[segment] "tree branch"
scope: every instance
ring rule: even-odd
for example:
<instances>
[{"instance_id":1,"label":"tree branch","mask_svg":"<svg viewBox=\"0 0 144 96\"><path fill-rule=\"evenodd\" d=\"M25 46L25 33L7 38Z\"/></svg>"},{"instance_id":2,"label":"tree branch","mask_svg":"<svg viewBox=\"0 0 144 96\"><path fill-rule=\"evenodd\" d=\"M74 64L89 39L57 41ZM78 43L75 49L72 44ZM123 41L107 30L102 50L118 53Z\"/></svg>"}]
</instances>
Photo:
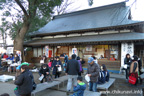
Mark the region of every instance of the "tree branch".
<instances>
[{"instance_id":1,"label":"tree branch","mask_svg":"<svg viewBox=\"0 0 144 96\"><path fill-rule=\"evenodd\" d=\"M25 16L28 18L29 16L27 13L27 12L19 0L15 0L16 2L22 10Z\"/></svg>"}]
</instances>

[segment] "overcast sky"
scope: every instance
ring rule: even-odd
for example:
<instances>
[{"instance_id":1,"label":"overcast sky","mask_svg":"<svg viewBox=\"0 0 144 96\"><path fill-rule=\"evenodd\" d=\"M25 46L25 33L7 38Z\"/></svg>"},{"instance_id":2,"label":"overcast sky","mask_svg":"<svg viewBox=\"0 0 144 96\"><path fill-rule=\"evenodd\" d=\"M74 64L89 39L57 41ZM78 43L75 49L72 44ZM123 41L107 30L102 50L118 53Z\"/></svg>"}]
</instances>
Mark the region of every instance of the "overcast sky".
<instances>
[{"instance_id":1,"label":"overcast sky","mask_svg":"<svg viewBox=\"0 0 144 96\"><path fill-rule=\"evenodd\" d=\"M79 8L75 10L79 11L77 10L82 10L90 8L92 8L105 5L111 4L124 1L126 0L94 0L94 2L92 6L89 6L88 4L88 0L71 0L76 3L72 3L74 4L70 6L73 8L74 7L75 8ZM132 15L134 20L144 20L144 13L143 8L144 10L144 6L143 3L144 5L144 0L136 0L137 1L132 7ZM130 0L129 1L127 4L127 5L131 5L135 0ZM8 44L12 44L12 41L9 37L8 40L9 41ZM0 18L0 25L1 23L1 17ZM0 14L1 15L1 12Z\"/></svg>"}]
</instances>

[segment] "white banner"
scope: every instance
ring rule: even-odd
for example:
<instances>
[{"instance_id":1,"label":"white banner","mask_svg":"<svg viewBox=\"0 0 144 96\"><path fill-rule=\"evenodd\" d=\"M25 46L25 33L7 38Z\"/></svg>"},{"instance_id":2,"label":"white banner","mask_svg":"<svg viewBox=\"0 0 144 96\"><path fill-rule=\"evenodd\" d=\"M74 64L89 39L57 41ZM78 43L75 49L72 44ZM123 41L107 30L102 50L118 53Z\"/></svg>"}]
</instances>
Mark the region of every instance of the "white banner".
<instances>
[{"instance_id":1,"label":"white banner","mask_svg":"<svg viewBox=\"0 0 144 96\"><path fill-rule=\"evenodd\" d=\"M49 55L49 46L45 46L45 54L47 58Z\"/></svg>"},{"instance_id":2,"label":"white banner","mask_svg":"<svg viewBox=\"0 0 144 96\"><path fill-rule=\"evenodd\" d=\"M121 66L125 65L124 64L124 59L126 55L126 54L130 54L131 58L134 54L134 43L121 43Z\"/></svg>"},{"instance_id":3,"label":"white banner","mask_svg":"<svg viewBox=\"0 0 144 96\"><path fill-rule=\"evenodd\" d=\"M77 56L77 48L72 48L72 54L76 54Z\"/></svg>"}]
</instances>

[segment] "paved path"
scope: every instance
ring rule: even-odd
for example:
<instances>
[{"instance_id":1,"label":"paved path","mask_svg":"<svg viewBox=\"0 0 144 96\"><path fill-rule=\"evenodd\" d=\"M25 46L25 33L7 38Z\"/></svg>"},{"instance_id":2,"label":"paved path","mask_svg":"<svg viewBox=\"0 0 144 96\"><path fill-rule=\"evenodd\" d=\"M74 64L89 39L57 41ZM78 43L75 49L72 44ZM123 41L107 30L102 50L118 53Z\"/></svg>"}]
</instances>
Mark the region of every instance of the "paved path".
<instances>
[{"instance_id":1,"label":"paved path","mask_svg":"<svg viewBox=\"0 0 144 96\"><path fill-rule=\"evenodd\" d=\"M13 84L0 82L0 94L7 93L11 95L9 96L15 96L14 93L14 88L17 87Z\"/></svg>"}]
</instances>

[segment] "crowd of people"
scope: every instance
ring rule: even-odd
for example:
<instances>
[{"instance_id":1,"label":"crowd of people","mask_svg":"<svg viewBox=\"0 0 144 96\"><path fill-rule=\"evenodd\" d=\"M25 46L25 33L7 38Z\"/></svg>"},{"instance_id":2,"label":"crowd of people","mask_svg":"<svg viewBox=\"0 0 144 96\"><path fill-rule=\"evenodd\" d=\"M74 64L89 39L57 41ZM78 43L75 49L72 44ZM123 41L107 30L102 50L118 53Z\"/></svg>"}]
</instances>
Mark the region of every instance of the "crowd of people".
<instances>
[{"instance_id":1,"label":"crowd of people","mask_svg":"<svg viewBox=\"0 0 144 96\"><path fill-rule=\"evenodd\" d=\"M15 56L12 54L7 55L5 52L4 54L0 54L0 67L1 69L2 67L5 72L7 70L12 72L16 70L14 67L10 67L8 70L9 65L8 67L7 63L4 62L6 61L10 61L10 64L18 63L20 60L20 58L17 53Z\"/></svg>"},{"instance_id":2,"label":"crowd of people","mask_svg":"<svg viewBox=\"0 0 144 96\"><path fill-rule=\"evenodd\" d=\"M56 56L53 60L53 58L50 59L48 63L42 63L38 73L39 73L40 77L44 77L40 80L40 83L47 82L48 82L48 77L50 77L59 78L62 72L62 69L65 69L65 73L68 77L67 88L67 95L74 96L83 96L84 92L85 88L86 90L86 85L83 81L82 73L84 73L84 70L82 66L83 62L80 57L75 54L72 55L70 61L66 54L64 54L64 64L62 64L62 63L59 56ZM89 78L90 80L87 82L89 87L89 91L97 92L97 85L99 84L103 84L107 82L109 82L110 74L108 70L107 69L105 64L99 65L97 60L95 56L92 56L88 58L88 62L87 63L88 65L86 74ZM18 69L21 73L19 75L18 74L14 83L16 86L15 90L14 91L16 95L17 96L31 96L31 93L34 89L34 83L35 85L33 74L32 76L32 72L30 72L28 66L30 65L27 63L22 63L21 65L17 67L17 71ZM126 75L126 79L128 80L131 75L135 76L137 80L135 84L135 86L138 82L138 75L142 74L141 69L142 66L140 58L139 58L135 55L131 58L129 54L126 54L126 56L124 60L124 64L128 67L124 67ZM14 58L13 55L7 56L4 53L3 58L0 54L1 58L11 59ZM18 56L15 56L15 62L18 61ZM140 83L142 83L142 79L140 79ZM75 93L71 94L72 90ZM47 59L45 58L47 57L43 56L44 59Z\"/></svg>"},{"instance_id":3,"label":"crowd of people","mask_svg":"<svg viewBox=\"0 0 144 96\"><path fill-rule=\"evenodd\" d=\"M130 76L134 76L132 77L136 78L136 80L134 84L135 85L139 84L138 83L138 79L141 85L142 83L142 78L139 78L139 77L142 73L141 69L142 71L142 62L140 58L137 58L139 57L135 55L131 57L130 54L126 54L126 56L124 60L124 68L123 69L125 70L126 76L126 81L128 82L129 81L130 83Z\"/></svg>"}]
</instances>

